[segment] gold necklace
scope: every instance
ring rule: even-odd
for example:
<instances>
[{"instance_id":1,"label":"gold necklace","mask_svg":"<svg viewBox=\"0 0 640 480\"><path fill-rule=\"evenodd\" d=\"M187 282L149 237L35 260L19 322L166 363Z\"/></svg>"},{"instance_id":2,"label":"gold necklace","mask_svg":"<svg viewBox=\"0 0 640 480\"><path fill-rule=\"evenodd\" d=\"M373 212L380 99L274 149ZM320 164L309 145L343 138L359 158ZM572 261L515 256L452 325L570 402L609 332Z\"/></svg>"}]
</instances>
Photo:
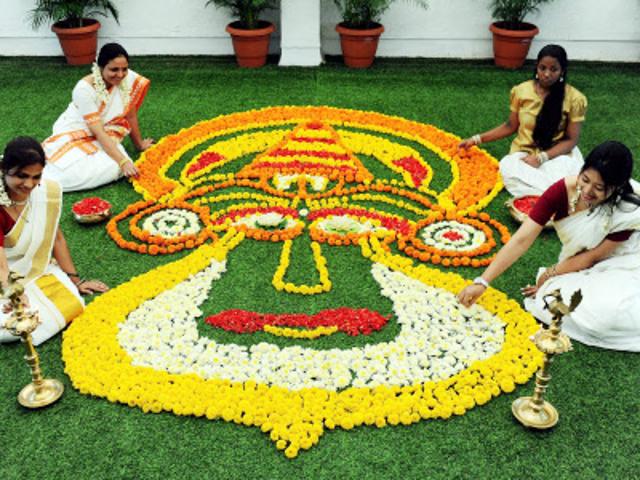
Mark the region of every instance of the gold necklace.
<instances>
[{"instance_id":1,"label":"gold necklace","mask_svg":"<svg viewBox=\"0 0 640 480\"><path fill-rule=\"evenodd\" d=\"M581 195L582 191L582 188L579 184L576 188L576 191L573 197L571 198L569 206L569 214L571 214L575 213L577 205Z\"/></svg>"}]
</instances>

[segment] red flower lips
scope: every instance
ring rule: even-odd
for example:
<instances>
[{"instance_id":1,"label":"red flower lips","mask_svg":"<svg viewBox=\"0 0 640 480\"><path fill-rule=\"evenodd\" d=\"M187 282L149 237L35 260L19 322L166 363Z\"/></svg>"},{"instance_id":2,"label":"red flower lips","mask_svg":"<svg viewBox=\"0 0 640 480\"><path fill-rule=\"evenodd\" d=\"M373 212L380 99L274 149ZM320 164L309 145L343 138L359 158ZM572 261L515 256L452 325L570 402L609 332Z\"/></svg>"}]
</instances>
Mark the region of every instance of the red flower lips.
<instances>
[{"instance_id":1,"label":"red flower lips","mask_svg":"<svg viewBox=\"0 0 640 480\"><path fill-rule=\"evenodd\" d=\"M352 336L363 335L368 335L383 328L391 316L384 317L379 313L364 308L360 309L354 309L346 307L324 310L314 315L300 314L265 314L243 310L227 310L206 318L205 323L229 331L237 333L252 333L264 330L265 326L284 327L295 327L303 329L314 329L320 327L336 327L340 331Z\"/></svg>"}]
</instances>

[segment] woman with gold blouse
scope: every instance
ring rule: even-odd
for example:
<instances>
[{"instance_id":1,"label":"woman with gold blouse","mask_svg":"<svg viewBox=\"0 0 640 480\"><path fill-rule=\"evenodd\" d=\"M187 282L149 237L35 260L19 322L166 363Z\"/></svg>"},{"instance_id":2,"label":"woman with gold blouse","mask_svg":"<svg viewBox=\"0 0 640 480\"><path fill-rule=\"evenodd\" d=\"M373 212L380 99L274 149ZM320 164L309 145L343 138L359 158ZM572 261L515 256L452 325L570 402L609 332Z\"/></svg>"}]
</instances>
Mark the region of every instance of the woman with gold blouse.
<instances>
[{"instance_id":1,"label":"woman with gold blouse","mask_svg":"<svg viewBox=\"0 0 640 480\"><path fill-rule=\"evenodd\" d=\"M578 174L584 162L577 145L587 106L587 99L581 92L567 83L567 72L568 62L566 52L560 45L548 45L541 49L537 57L534 78L511 88L509 119L500 126L462 141L459 147L464 148L501 139L518 132L511 145L510 153L500 161L500 169L505 187L514 197L538 196L561 178Z\"/></svg>"}]
</instances>

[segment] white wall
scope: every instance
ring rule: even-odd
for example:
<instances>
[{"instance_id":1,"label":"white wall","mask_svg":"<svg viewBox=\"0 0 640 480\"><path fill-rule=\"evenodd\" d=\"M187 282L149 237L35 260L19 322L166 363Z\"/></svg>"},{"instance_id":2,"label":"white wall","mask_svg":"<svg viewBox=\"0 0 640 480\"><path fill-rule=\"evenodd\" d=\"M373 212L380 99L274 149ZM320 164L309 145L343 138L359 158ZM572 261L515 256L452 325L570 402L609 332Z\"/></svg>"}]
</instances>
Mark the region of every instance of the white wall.
<instances>
[{"instance_id":1,"label":"white wall","mask_svg":"<svg viewBox=\"0 0 640 480\"><path fill-rule=\"evenodd\" d=\"M230 40L224 29L227 23L232 20L225 11L210 6L205 8L205 0L114 0L120 14L120 22L119 26L112 18L96 17L102 25L99 35L99 44L116 40L124 45L131 54L219 54L233 54ZM43 26L34 31L27 20L28 14L35 2L30 0L0 0L0 55L61 55L60 47L57 39L48 26ZM270 12L271 20L277 18L277 12Z\"/></svg>"},{"instance_id":2,"label":"white wall","mask_svg":"<svg viewBox=\"0 0 640 480\"><path fill-rule=\"evenodd\" d=\"M200 54L219 55L232 53L232 47L224 27L231 20L226 12L211 6L204 8L205 0L114 0L119 8L121 19L120 26L110 19L101 19L100 43L117 40L133 54ZM487 58L492 56L491 37L487 27L491 21L488 8L489 0L431 0L428 10L419 9L412 1L397 0L382 19L386 29L379 47L379 56ZM560 43L566 48L571 59L595 60L640 61L640 0L555 0L527 19L539 26L541 32L533 43L532 55L545 43ZM0 55L61 55L60 49L56 38L47 26L33 31L26 17L35 2L31 0L0 0ZM322 11L321 20L322 50L328 54L340 54L339 41L333 26L340 20L332 0L321 0ZM267 13L266 18L279 24L279 11ZM276 32L272 46L272 52L279 52L279 36ZM301 12L299 22L305 21L305 14Z\"/></svg>"}]
</instances>

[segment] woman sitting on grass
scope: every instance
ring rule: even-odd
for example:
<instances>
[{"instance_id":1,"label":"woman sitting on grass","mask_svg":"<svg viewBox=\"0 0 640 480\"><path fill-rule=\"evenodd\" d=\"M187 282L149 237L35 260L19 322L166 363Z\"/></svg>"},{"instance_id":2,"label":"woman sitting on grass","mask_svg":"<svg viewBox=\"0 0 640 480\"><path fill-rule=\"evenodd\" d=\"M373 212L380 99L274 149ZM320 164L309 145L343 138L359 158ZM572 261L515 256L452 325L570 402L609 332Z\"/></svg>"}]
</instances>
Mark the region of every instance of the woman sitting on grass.
<instances>
[{"instance_id":1,"label":"woman sitting on grass","mask_svg":"<svg viewBox=\"0 0 640 480\"><path fill-rule=\"evenodd\" d=\"M53 127L53 135L43 142L48 161L42 178L52 179L60 183L64 191L73 191L89 189L114 181L123 176L135 176L139 173L120 142L129 134L137 150L144 150L153 144L153 139L142 139L137 114L148 89L149 80L128 69L129 56L123 47L115 43L108 43L101 48L92 72L77 83L72 93L72 101L65 112L58 118Z\"/></svg>"},{"instance_id":2,"label":"woman sitting on grass","mask_svg":"<svg viewBox=\"0 0 640 480\"><path fill-rule=\"evenodd\" d=\"M518 132L512 143L510 153L501 160L500 169L505 187L513 197L538 196L559 179L578 173L583 163L583 158L577 146L581 128L587 106L586 97L576 89L566 83L568 62L565 50L559 45L546 45L538 54L535 70L534 79L526 81L512 88L510 102L510 115L505 123L493 129L465 140L459 145L464 148L501 139Z\"/></svg>"},{"instance_id":3,"label":"woman sitting on grass","mask_svg":"<svg viewBox=\"0 0 640 480\"><path fill-rule=\"evenodd\" d=\"M52 181L41 181L45 160L44 152L38 141L29 137L18 137L7 144L0 166L0 282L6 287L10 270L23 277L26 299L30 308L38 311L41 323L32 335L35 345L39 344L56 334L83 310L84 304L80 295L107 291L108 287L102 282L93 280L89 281L82 280L76 271L64 237L58 226L62 203L62 193L59 185ZM0 343L18 339L0 328ZM0 327L6 322L8 313L6 306L0 314Z\"/></svg>"},{"instance_id":4,"label":"woman sitting on grass","mask_svg":"<svg viewBox=\"0 0 640 480\"><path fill-rule=\"evenodd\" d=\"M556 182L541 196L529 216L480 277L460 292L458 298L463 305L471 306L485 290L488 285L526 252L548 221L552 219L562 245L558 263L538 272L536 285L523 287L525 308L541 321L549 323L552 317L545 308L544 297L558 288L567 303L574 291L581 289L583 297L582 302L564 321L563 330L571 337L589 345L619 350L640 351L640 207L640 198L633 190L630 179L633 165L632 153L622 143L610 141L597 146L589 155L580 173Z\"/></svg>"}]
</instances>

